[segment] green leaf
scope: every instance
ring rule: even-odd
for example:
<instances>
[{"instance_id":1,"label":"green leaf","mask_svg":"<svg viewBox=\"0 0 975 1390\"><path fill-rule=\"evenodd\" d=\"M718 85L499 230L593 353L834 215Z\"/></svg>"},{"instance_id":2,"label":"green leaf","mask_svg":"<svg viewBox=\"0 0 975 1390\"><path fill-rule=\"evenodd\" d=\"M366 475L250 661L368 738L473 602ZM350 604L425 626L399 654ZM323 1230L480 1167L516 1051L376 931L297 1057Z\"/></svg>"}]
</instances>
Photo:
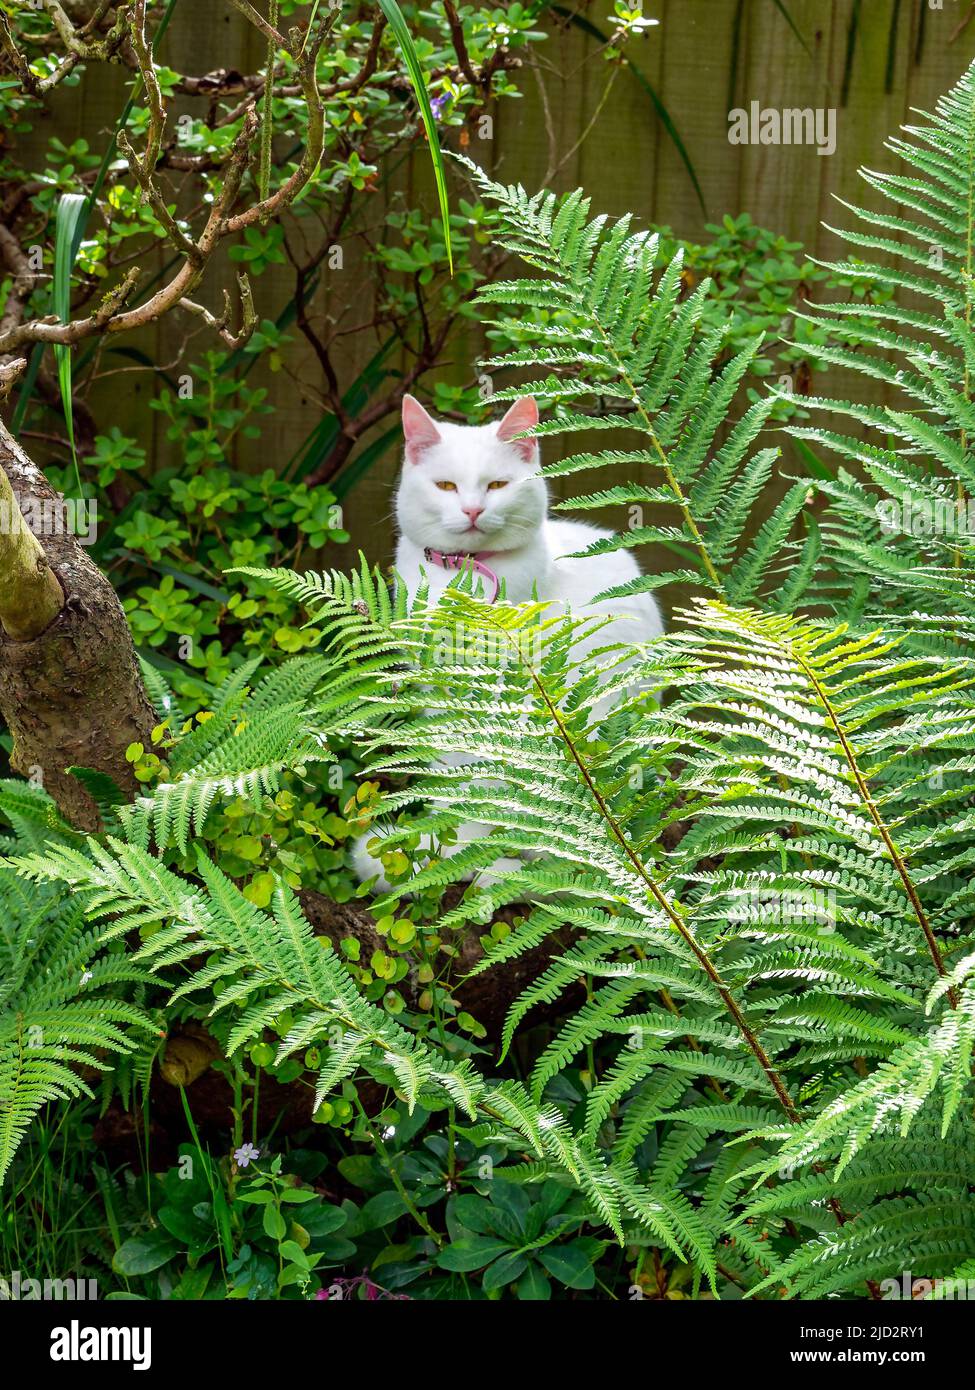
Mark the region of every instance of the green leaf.
<instances>
[{"instance_id":1,"label":"green leaf","mask_svg":"<svg viewBox=\"0 0 975 1390\"><path fill-rule=\"evenodd\" d=\"M437 1264L442 1268L455 1272L469 1272L482 1268L510 1249L507 1243L490 1237L476 1236L455 1241L438 1255Z\"/></svg>"},{"instance_id":2,"label":"green leaf","mask_svg":"<svg viewBox=\"0 0 975 1390\"><path fill-rule=\"evenodd\" d=\"M115 1253L112 1260L112 1267L115 1273L125 1277L134 1277L150 1273L166 1264L179 1250L178 1244L166 1231L158 1229L128 1239Z\"/></svg>"},{"instance_id":3,"label":"green leaf","mask_svg":"<svg viewBox=\"0 0 975 1390\"><path fill-rule=\"evenodd\" d=\"M67 193L61 195L57 205L55 243L55 265L52 289L54 313L63 325L71 322L71 281L77 250L82 240L84 224L88 213L88 201L83 195ZM64 416L75 472L75 478L79 498L82 492L74 429L71 348L63 344L55 344L54 349Z\"/></svg>"},{"instance_id":4,"label":"green leaf","mask_svg":"<svg viewBox=\"0 0 975 1390\"><path fill-rule=\"evenodd\" d=\"M444 164L435 121L423 72L412 37L401 9L395 0L377 0L400 47L417 100L429 147L438 196L444 240L451 276L453 272L453 264L449 214L449 203Z\"/></svg>"},{"instance_id":5,"label":"green leaf","mask_svg":"<svg viewBox=\"0 0 975 1390\"><path fill-rule=\"evenodd\" d=\"M573 1245L543 1248L537 1252L537 1258L552 1277L565 1286L576 1289L589 1289L595 1285L595 1274L589 1254L583 1249Z\"/></svg>"},{"instance_id":6,"label":"green leaf","mask_svg":"<svg viewBox=\"0 0 975 1390\"><path fill-rule=\"evenodd\" d=\"M381 1228L392 1223L407 1211L407 1207L401 1195L394 1189L378 1193L367 1200L353 1224L352 1233L356 1235Z\"/></svg>"},{"instance_id":7,"label":"green leaf","mask_svg":"<svg viewBox=\"0 0 975 1390\"><path fill-rule=\"evenodd\" d=\"M266 1235L273 1240L281 1240L286 1234L288 1227L287 1221L277 1207L273 1205L269 1205L264 1208L262 1225Z\"/></svg>"},{"instance_id":8,"label":"green leaf","mask_svg":"<svg viewBox=\"0 0 975 1390\"><path fill-rule=\"evenodd\" d=\"M486 1294L502 1288L518 1279L528 1267L528 1257L520 1251L510 1251L498 1259L487 1268L482 1277L482 1288Z\"/></svg>"},{"instance_id":9,"label":"green leaf","mask_svg":"<svg viewBox=\"0 0 975 1390\"><path fill-rule=\"evenodd\" d=\"M547 1301L551 1299L551 1285L541 1269L536 1264L530 1264L526 1271L517 1282L517 1296L520 1301Z\"/></svg>"}]
</instances>

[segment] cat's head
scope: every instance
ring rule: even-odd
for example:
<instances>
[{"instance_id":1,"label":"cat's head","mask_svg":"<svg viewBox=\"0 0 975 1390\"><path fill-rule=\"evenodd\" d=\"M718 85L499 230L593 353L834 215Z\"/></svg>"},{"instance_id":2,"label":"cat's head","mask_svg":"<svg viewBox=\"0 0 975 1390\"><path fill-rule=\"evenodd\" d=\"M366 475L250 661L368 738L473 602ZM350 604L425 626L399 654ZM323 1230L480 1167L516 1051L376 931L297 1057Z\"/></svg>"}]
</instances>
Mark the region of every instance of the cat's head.
<instances>
[{"instance_id":1,"label":"cat's head","mask_svg":"<svg viewBox=\"0 0 975 1390\"><path fill-rule=\"evenodd\" d=\"M538 408L532 396L519 398L500 422L474 427L434 420L414 398L406 395L402 404L405 447L403 470L397 498L397 516L401 532L415 544L446 552L511 551L533 542L548 511L546 489L539 473L537 441L514 437L538 424Z\"/></svg>"}]
</instances>

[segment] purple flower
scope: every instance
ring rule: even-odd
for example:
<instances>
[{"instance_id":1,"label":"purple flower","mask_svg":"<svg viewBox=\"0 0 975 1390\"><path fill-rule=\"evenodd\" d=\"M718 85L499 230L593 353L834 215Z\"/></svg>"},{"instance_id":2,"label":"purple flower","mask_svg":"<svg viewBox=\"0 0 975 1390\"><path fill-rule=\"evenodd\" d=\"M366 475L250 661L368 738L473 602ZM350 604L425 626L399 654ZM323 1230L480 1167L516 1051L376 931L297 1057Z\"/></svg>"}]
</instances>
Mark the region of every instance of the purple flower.
<instances>
[{"instance_id":1,"label":"purple flower","mask_svg":"<svg viewBox=\"0 0 975 1390\"><path fill-rule=\"evenodd\" d=\"M250 1142L244 1144L239 1148L234 1151L234 1158L239 1167L246 1168L250 1162L260 1157L260 1151Z\"/></svg>"}]
</instances>

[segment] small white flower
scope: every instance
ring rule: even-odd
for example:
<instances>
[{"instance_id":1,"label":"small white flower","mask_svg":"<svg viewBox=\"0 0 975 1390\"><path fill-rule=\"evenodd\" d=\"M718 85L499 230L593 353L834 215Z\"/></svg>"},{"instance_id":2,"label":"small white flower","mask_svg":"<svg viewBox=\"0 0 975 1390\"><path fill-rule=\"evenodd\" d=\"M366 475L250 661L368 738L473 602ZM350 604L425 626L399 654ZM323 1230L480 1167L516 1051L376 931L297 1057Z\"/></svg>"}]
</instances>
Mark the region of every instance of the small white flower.
<instances>
[{"instance_id":1,"label":"small white flower","mask_svg":"<svg viewBox=\"0 0 975 1390\"><path fill-rule=\"evenodd\" d=\"M261 1153L253 1144L248 1142L243 1145L234 1151L234 1158L239 1167L246 1168L250 1162L259 1158Z\"/></svg>"}]
</instances>

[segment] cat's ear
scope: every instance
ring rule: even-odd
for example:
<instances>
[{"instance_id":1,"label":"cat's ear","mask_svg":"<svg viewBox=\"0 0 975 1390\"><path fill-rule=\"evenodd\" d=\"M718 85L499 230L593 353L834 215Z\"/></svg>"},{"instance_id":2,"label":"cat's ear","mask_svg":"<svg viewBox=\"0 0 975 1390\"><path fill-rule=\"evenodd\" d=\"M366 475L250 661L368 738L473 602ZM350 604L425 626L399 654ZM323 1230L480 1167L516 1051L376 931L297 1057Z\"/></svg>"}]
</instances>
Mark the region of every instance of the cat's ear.
<instances>
[{"instance_id":1,"label":"cat's ear","mask_svg":"<svg viewBox=\"0 0 975 1390\"><path fill-rule=\"evenodd\" d=\"M537 446L535 439L517 439L513 437L537 426L539 419L538 405L532 396L520 397L511 407L498 426L498 440L511 444L520 454L526 462L533 462Z\"/></svg>"},{"instance_id":2,"label":"cat's ear","mask_svg":"<svg viewBox=\"0 0 975 1390\"><path fill-rule=\"evenodd\" d=\"M407 459L412 463L419 463L425 450L441 442L441 436L434 421L419 402L410 395L405 395L402 404L402 419Z\"/></svg>"}]
</instances>

